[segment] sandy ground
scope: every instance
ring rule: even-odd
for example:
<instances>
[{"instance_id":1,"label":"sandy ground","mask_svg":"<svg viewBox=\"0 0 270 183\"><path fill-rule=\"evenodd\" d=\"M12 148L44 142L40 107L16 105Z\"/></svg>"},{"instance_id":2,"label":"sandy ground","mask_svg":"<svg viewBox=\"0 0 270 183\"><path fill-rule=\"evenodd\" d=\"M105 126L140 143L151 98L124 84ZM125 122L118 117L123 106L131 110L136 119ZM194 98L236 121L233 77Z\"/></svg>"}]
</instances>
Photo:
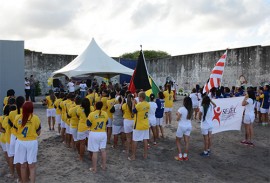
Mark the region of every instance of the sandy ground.
<instances>
[{"instance_id":1,"label":"sandy ground","mask_svg":"<svg viewBox=\"0 0 270 183\"><path fill-rule=\"evenodd\" d=\"M46 109L40 106L35 109L35 113L38 114L42 122L42 133L39 139L39 150L37 168L37 183L72 182L256 182L270 182L270 158L269 154L270 148L270 127L263 127L256 124L254 126L255 136L254 141L255 147L249 147L239 144L244 136L244 131L232 131L215 134L213 137L213 142L212 153L210 157L202 157L198 154L202 152L203 144L203 139L200 133L200 125L198 121L193 121L193 130L191 135L190 146L189 161L181 162L175 161L174 157L177 153L175 142L175 135L177 124L175 117L176 110L181 106L183 97L178 97L179 101L175 102L173 113L173 125L165 127L165 139L159 141L158 146L149 148L149 157L146 161L142 157L142 143L138 148L136 161L131 162L127 160L126 156L121 149L113 149L107 146L107 154L108 158L107 163L108 167L107 171L103 171L99 168L97 174L93 174L88 170L91 165L90 160L86 159L85 162L78 162L77 154L72 150L65 147L55 132L49 132L46 117ZM0 158L0 170L1 168L0 182L13 182L15 181L3 177L7 170L7 166L2 155Z\"/></svg>"}]
</instances>

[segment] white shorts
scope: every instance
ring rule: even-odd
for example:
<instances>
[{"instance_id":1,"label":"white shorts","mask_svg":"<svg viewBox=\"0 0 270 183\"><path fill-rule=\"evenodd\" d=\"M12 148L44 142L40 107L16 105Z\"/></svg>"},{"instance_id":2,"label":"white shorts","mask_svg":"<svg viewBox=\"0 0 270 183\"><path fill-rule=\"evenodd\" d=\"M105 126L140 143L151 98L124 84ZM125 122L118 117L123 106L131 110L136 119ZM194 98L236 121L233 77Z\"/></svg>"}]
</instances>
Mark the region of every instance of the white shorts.
<instances>
[{"instance_id":1,"label":"white shorts","mask_svg":"<svg viewBox=\"0 0 270 183\"><path fill-rule=\"evenodd\" d=\"M56 115L56 109L54 108L50 109L47 109L47 117L55 117Z\"/></svg>"},{"instance_id":2,"label":"white shorts","mask_svg":"<svg viewBox=\"0 0 270 183\"><path fill-rule=\"evenodd\" d=\"M106 148L107 140L107 133L105 132L94 132L90 131L88 141L88 151L95 152L99 152L99 150L104 149Z\"/></svg>"},{"instance_id":3,"label":"white shorts","mask_svg":"<svg viewBox=\"0 0 270 183\"><path fill-rule=\"evenodd\" d=\"M85 140L87 137L88 139L89 133L88 129L87 131L81 132L77 132L77 140Z\"/></svg>"},{"instance_id":4,"label":"white shorts","mask_svg":"<svg viewBox=\"0 0 270 183\"><path fill-rule=\"evenodd\" d=\"M190 135L192 128L191 126L179 126L178 124L177 132L176 133L176 137L181 138L182 138L184 134L186 136L190 136Z\"/></svg>"},{"instance_id":5,"label":"white shorts","mask_svg":"<svg viewBox=\"0 0 270 183\"><path fill-rule=\"evenodd\" d=\"M260 109L260 113L263 114L270 112L269 111L269 109L261 108Z\"/></svg>"},{"instance_id":6,"label":"white shorts","mask_svg":"<svg viewBox=\"0 0 270 183\"><path fill-rule=\"evenodd\" d=\"M155 127L157 124L156 125L157 121L156 118L151 118L153 117L149 118L149 123L151 127Z\"/></svg>"},{"instance_id":7,"label":"white shorts","mask_svg":"<svg viewBox=\"0 0 270 183\"><path fill-rule=\"evenodd\" d=\"M172 110L172 108L164 108L164 112L166 113L167 112L171 112Z\"/></svg>"},{"instance_id":8,"label":"white shorts","mask_svg":"<svg viewBox=\"0 0 270 183\"><path fill-rule=\"evenodd\" d=\"M77 138L77 129L75 128L71 128L71 126L69 130L71 135L72 135L73 139L75 142L78 141Z\"/></svg>"},{"instance_id":9,"label":"white shorts","mask_svg":"<svg viewBox=\"0 0 270 183\"><path fill-rule=\"evenodd\" d=\"M4 152L7 152L6 145L5 143L1 143L1 147Z\"/></svg>"},{"instance_id":10,"label":"white shorts","mask_svg":"<svg viewBox=\"0 0 270 183\"><path fill-rule=\"evenodd\" d=\"M110 118L108 118L108 122L107 127L112 127L112 119Z\"/></svg>"},{"instance_id":11,"label":"white shorts","mask_svg":"<svg viewBox=\"0 0 270 183\"><path fill-rule=\"evenodd\" d=\"M161 126L163 126L163 118L156 118L156 125Z\"/></svg>"},{"instance_id":12,"label":"white shorts","mask_svg":"<svg viewBox=\"0 0 270 183\"><path fill-rule=\"evenodd\" d=\"M208 135L209 132L212 132L213 128L211 127L207 128L201 128L201 131L202 135Z\"/></svg>"},{"instance_id":13,"label":"white shorts","mask_svg":"<svg viewBox=\"0 0 270 183\"><path fill-rule=\"evenodd\" d=\"M66 123L65 122L66 134L71 134L70 130L70 126Z\"/></svg>"},{"instance_id":14,"label":"white shorts","mask_svg":"<svg viewBox=\"0 0 270 183\"><path fill-rule=\"evenodd\" d=\"M124 133L130 133L134 130L133 129L134 120L132 120L124 119L124 123L123 121L124 125Z\"/></svg>"},{"instance_id":15,"label":"white shorts","mask_svg":"<svg viewBox=\"0 0 270 183\"><path fill-rule=\"evenodd\" d=\"M195 105L191 108L196 109L200 106L196 105Z\"/></svg>"},{"instance_id":16,"label":"white shorts","mask_svg":"<svg viewBox=\"0 0 270 183\"><path fill-rule=\"evenodd\" d=\"M256 103L256 107L258 112L260 111L260 104L261 106L260 102L257 101Z\"/></svg>"},{"instance_id":17,"label":"white shorts","mask_svg":"<svg viewBox=\"0 0 270 183\"><path fill-rule=\"evenodd\" d=\"M124 132L124 127L122 126L117 126L113 125L112 128L112 134L115 135L122 134L120 133Z\"/></svg>"},{"instance_id":18,"label":"white shorts","mask_svg":"<svg viewBox=\"0 0 270 183\"><path fill-rule=\"evenodd\" d=\"M142 141L146 139L149 139L149 130L135 130L134 128L133 133L133 141Z\"/></svg>"},{"instance_id":19,"label":"white shorts","mask_svg":"<svg viewBox=\"0 0 270 183\"><path fill-rule=\"evenodd\" d=\"M251 115L244 115L243 123L246 124L252 124L253 123L255 119L255 115L249 116Z\"/></svg>"},{"instance_id":20,"label":"white shorts","mask_svg":"<svg viewBox=\"0 0 270 183\"><path fill-rule=\"evenodd\" d=\"M61 115L57 114L56 113L55 120L57 124L61 124Z\"/></svg>"},{"instance_id":21,"label":"white shorts","mask_svg":"<svg viewBox=\"0 0 270 183\"><path fill-rule=\"evenodd\" d=\"M16 136L15 136L12 134L11 133L10 145L8 153L12 158L15 154L15 148L16 138L17 140Z\"/></svg>"},{"instance_id":22,"label":"white shorts","mask_svg":"<svg viewBox=\"0 0 270 183\"><path fill-rule=\"evenodd\" d=\"M26 161L29 165L30 164L37 162L38 143L38 141L37 140L27 141L22 141L17 139L16 141L15 148L14 164L20 163L21 164L25 163Z\"/></svg>"},{"instance_id":23,"label":"white shorts","mask_svg":"<svg viewBox=\"0 0 270 183\"><path fill-rule=\"evenodd\" d=\"M67 128L65 126L65 122L61 119L61 128Z\"/></svg>"}]
</instances>

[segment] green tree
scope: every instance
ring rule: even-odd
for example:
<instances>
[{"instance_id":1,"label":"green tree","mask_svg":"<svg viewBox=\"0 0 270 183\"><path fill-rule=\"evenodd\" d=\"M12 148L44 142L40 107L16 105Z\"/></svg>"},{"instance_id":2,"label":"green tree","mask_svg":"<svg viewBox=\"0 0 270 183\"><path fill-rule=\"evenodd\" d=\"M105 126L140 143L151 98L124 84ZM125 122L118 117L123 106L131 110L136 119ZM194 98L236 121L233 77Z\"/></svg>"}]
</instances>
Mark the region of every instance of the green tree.
<instances>
[{"instance_id":1,"label":"green tree","mask_svg":"<svg viewBox=\"0 0 270 183\"><path fill-rule=\"evenodd\" d=\"M163 51L147 50L142 51L144 52L145 59L147 60L159 58L166 57L170 56L167 52ZM140 51L136 51L129 53L125 53L119 57L123 58L135 60L137 60L139 56Z\"/></svg>"}]
</instances>

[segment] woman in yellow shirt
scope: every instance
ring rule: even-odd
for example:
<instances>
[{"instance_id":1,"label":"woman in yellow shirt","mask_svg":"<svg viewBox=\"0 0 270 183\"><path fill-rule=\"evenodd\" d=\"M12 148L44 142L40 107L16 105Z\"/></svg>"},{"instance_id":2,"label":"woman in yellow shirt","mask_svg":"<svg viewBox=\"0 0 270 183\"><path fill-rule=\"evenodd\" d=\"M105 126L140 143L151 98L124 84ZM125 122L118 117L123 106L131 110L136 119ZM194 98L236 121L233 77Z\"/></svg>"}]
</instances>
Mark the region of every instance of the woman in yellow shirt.
<instances>
[{"instance_id":1,"label":"woman in yellow shirt","mask_svg":"<svg viewBox=\"0 0 270 183\"><path fill-rule=\"evenodd\" d=\"M62 112L60 108L60 104L63 100L64 96L64 93L56 93L56 95L55 95L57 99L56 99L54 103L54 107L56 111L55 122L57 123L58 129L58 135L60 135L61 131L61 114Z\"/></svg>"},{"instance_id":2,"label":"woman in yellow shirt","mask_svg":"<svg viewBox=\"0 0 270 183\"><path fill-rule=\"evenodd\" d=\"M33 103L31 102L25 102L23 106L23 111L21 115L16 116L15 123L15 128L17 128L17 140L15 145L15 149L14 164L19 163L21 164L21 170L22 182L27 182L28 178L27 168L29 168L31 182L35 182L36 172L36 168L35 163L37 162L38 144L37 138L40 134L41 130L41 126L39 117L34 114L33 113Z\"/></svg>"},{"instance_id":3,"label":"woman in yellow shirt","mask_svg":"<svg viewBox=\"0 0 270 183\"><path fill-rule=\"evenodd\" d=\"M83 161L84 153L85 152L86 138L88 138L89 134L89 129L86 123L87 119L88 115L89 117L90 112L92 112L94 111L94 107L89 105L91 104L87 98L85 98L82 100L81 107L77 109L77 114L79 118L78 130L77 135L77 139L79 140L80 148L80 161Z\"/></svg>"},{"instance_id":4,"label":"woman in yellow shirt","mask_svg":"<svg viewBox=\"0 0 270 183\"><path fill-rule=\"evenodd\" d=\"M148 114L150 109L150 105L146 100L145 102L146 96L147 95L143 92L140 92L138 96L139 98L139 103L135 106L136 101L135 100L134 98L132 101L132 105L133 113L135 113L135 119L133 131L133 137L132 152L132 156L129 158L127 159L131 160L135 160L136 151L137 147L137 142L139 141L143 141L144 145L144 157L146 160L147 156L149 135L149 131L150 125L149 126Z\"/></svg>"},{"instance_id":5,"label":"woman in yellow shirt","mask_svg":"<svg viewBox=\"0 0 270 183\"><path fill-rule=\"evenodd\" d=\"M102 159L102 163L101 167L104 171L106 168L106 152L107 136L106 131L108 119L108 116L106 112L102 110L103 103L101 102L97 102L96 105L96 111L90 113L89 117L88 115L87 126L88 126L90 127L90 131L88 141L88 150L92 152L93 152L92 159L92 168L89 169L94 173L96 173L97 169L97 162L98 152L101 151Z\"/></svg>"},{"instance_id":6,"label":"woman in yellow shirt","mask_svg":"<svg viewBox=\"0 0 270 183\"><path fill-rule=\"evenodd\" d=\"M134 120L134 115L132 111L132 100L134 100L134 98L132 94L128 94L127 97L127 102L122 105L122 109L124 114L123 113L124 122L123 120L124 126L124 132L126 135L126 151L128 157L129 155L132 139L132 135Z\"/></svg>"},{"instance_id":7,"label":"woman in yellow shirt","mask_svg":"<svg viewBox=\"0 0 270 183\"><path fill-rule=\"evenodd\" d=\"M173 106L174 94L171 90L171 86L172 85L168 84L166 86L166 91L163 92L165 98L164 99L165 103L164 104L165 108L164 109L165 114L166 124L171 124L172 119L172 115L171 114Z\"/></svg>"},{"instance_id":8,"label":"woman in yellow shirt","mask_svg":"<svg viewBox=\"0 0 270 183\"><path fill-rule=\"evenodd\" d=\"M46 105L47 103L47 115L49 128L50 132L51 130L55 131L54 130L55 121L56 111L54 107L54 104L56 100L56 97L53 91L54 90L49 90L49 96L47 96L44 102L45 102ZM52 125L51 123L52 120Z\"/></svg>"},{"instance_id":9,"label":"woman in yellow shirt","mask_svg":"<svg viewBox=\"0 0 270 183\"><path fill-rule=\"evenodd\" d=\"M106 101L106 111L108 115L109 119L108 118L107 131L107 141L110 145L110 141L112 133L112 127L113 115L110 111L111 109L114 105L116 103L115 96L116 93L115 92L111 92L109 96L109 100Z\"/></svg>"}]
</instances>

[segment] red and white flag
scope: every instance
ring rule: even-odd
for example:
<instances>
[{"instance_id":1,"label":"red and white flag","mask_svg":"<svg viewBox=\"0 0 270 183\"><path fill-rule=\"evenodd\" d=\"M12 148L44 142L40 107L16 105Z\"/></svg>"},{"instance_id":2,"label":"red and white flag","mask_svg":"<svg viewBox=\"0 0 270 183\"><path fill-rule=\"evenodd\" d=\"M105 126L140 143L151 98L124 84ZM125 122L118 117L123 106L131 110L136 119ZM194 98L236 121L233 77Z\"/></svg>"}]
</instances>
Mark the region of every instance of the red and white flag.
<instances>
[{"instance_id":1,"label":"red and white flag","mask_svg":"<svg viewBox=\"0 0 270 183\"><path fill-rule=\"evenodd\" d=\"M203 93L208 92L209 92L211 88L216 87L216 88L220 86L220 85L224 70L226 58L227 58L227 49L226 51L221 57L216 64L211 73L208 83L205 84L203 91Z\"/></svg>"}]
</instances>

